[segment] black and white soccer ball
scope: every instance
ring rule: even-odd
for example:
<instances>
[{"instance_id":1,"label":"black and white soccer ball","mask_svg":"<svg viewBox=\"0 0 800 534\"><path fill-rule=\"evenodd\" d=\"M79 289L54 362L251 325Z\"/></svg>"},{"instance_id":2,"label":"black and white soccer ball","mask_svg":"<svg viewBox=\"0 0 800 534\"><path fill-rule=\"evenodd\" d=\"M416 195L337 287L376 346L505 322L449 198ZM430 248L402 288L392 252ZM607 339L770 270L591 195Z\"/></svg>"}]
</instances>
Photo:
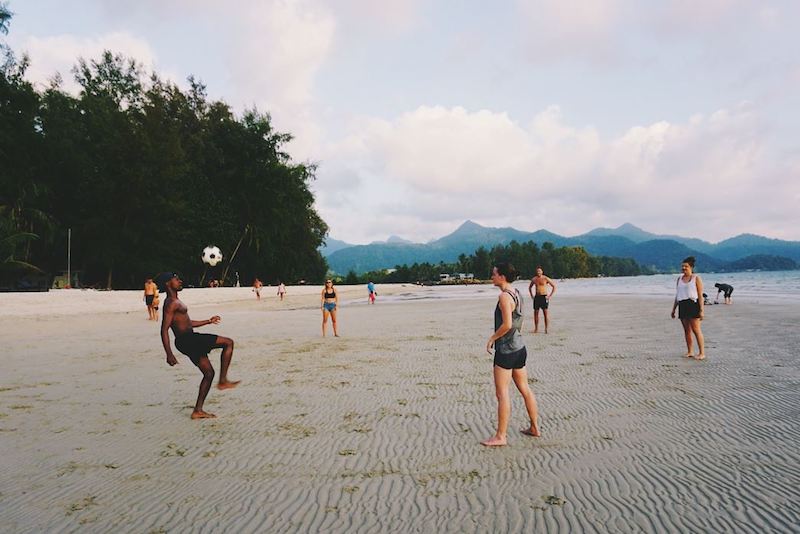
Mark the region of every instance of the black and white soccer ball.
<instances>
[{"instance_id":1,"label":"black and white soccer ball","mask_svg":"<svg viewBox=\"0 0 800 534\"><path fill-rule=\"evenodd\" d=\"M214 266L221 262L223 258L222 252L220 250L217 246L208 246L204 248L201 258L203 262L211 266Z\"/></svg>"}]
</instances>

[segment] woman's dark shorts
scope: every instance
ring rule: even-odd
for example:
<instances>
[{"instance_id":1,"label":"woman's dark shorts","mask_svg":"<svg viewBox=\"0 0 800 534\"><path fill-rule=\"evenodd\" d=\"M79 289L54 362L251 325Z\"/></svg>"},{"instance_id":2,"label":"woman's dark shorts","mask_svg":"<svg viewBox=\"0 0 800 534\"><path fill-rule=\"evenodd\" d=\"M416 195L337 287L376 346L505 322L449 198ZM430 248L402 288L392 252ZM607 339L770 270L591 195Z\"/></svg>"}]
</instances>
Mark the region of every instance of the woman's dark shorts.
<instances>
[{"instance_id":1,"label":"woman's dark shorts","mask_svg":"<svg viewBox=\"0 0 800 534\"><path fill-rule=\"evenodd\" d=\"M515 352L507 354L502 354L495 351L494 361L494 365L498 366L504 369L517 369L524 368L526 364L527 352L526 347L524 347Z\"/></svg>"},{"instance_id":2,"label":"woman's dark shorts","mask_svg":"<svg viewBox=\"0 0 800 534\"><path fill-rule=\"evenodd\" d=\"M154 295L146 295L145 297L145 301L147 306L151 306L154 300Z\"/></svg>"},{"instance_id":3,"label":"woman's dark shorts","mask_svg":"<svg viewBox=\"0 0 800 534\"><path fill-rule=\"evenodd\" d=\"M201 358L206 357L211 350L215 348L217 336L213 334L202 334L193 332L176 337L175 342L175 346L180 352L189 357L194 364L198 365Z\"/></svg>"},{"instance_id":4,"label":"woman's dark shorts","mask_svg":"<svg viewBox=\"0 0 800 534\"><path fill-rule=\"evenodd\" d=\"M699 318L700 314L700 306L698 301L687 299L678 302L679 314L679 319L694 319Z\"/></svg>"}]
</instances>

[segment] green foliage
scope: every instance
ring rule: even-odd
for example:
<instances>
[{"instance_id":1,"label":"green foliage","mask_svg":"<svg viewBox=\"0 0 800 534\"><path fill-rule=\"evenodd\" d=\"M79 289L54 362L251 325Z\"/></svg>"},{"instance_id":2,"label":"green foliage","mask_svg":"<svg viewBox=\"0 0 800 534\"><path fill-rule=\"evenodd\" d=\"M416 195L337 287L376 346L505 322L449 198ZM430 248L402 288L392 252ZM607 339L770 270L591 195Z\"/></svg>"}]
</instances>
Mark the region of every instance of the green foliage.
<instances>
[{"instance_id":1,"label":"green foliage","mask_svg":"<svg viewBox=\"0 0 800 534\"><path fill-rule=\"evenodd\" d=\"M472 274L479 279L489 279L492 267L497 263L503 261L513 264L522 278L532 278L538 265L542 267L547 275L556 278L569 278L605 276L631 276L650 273L644 271L633 259L590 255L581 247L555 247L549 242L543 243L541 250L533 240L522 244L512 240L508 245L497 245L488 250L484 247L480 247L470 256L461 254L455 263L449 264L414 263L413 265L398 265L394 270L382 270L367 272L357 277L357 282L364 283L370 279L379 283L423 282L438 281L441 273L457 273ZM355 274L352 270L347 277L348 283L357 283L349 281Z\"/></svg>"},{"instance_id":2,"label":"green foliage","mask_svg":"<svg viewBox=\"0 0 800 534\"><path fill-rule=\"evenodd\" d=\"M356 271L351 270L347 274L344 280L344 284L348 284L350 285L357 284L361 281L360 280L358 276L355 272Z\"/></svg>"},{"instance_id":3,"label":"green foliage","mask_svg":"<svg viewBox=\"0 0 800 534\"><path fill-rule=\"evenodd\" d=\"M79 60L73 72L81 91L76 98L61 89L58 79L47 89L37 90L23 79L28 60L15 61L10 54L0 74L0 218L6 235L35 234L39 239L14 240L12 257L52 273L65 269L67 228L73 229L72 269L81 271L84 284L121 288L139 287L143 279L162 270L179 270L189 284L198 284L203 276L232 280L236 271L246 284L256 276L266 279L321 281L328 267L318 251L328 227L315 211L309 184L314 178L314 166L292 162L282 148L292 137L273 130L269 115L253 109L237 117L225 102L208 100L204 85L190 77L187 91L146 72L135 60L107 52L94 61ZM206 269L199 259L202 248L212 243L223 249L226 259L219 267Z\"/></svg>"}]
</instances>

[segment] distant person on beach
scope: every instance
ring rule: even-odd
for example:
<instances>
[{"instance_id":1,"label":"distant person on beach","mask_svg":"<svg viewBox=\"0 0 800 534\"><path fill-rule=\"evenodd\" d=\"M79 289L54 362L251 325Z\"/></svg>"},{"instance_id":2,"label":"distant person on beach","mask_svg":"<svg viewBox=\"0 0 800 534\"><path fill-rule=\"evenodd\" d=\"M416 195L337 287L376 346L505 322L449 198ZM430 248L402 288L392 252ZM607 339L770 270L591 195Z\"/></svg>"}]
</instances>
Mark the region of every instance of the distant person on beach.
<instances>
[{"instance_id":1,"label":"distant person on beach","mask_svg":"<svg viewBox=\"0 0 800 534\"><path fill-rule=\"evenodd\" d=\"M377 294L375 290L375 286L372 280L369 280L367 285L368 293L368 302L371 304L375 304L375 302Z\"/></svg>"},{"instance_id":2,"label":"distant person on beach","mask_svg":"<svg viewBox=\"0 0 800 534\"><path fill-rule=\"evenodd\" d=\"M260 300L260 292L263 285L259 278L256 277L253 284L253 290L256 294L257 300Z\"/></svg>"},{"instance_id":3,"label":"distant person on beach","mask_svg":"<svg viewBox=\"0 0 800 534\"><path fill-rule=\"evenodd\" d=\"M549 302L556 291L556 286L555 282L544 274L541 266L537 266L536 271L536 275L531 281L529 285L529 293L533 300L534 318L534 329L533 333L538 333L539 321L539 309L543 312L545 328L545 334L548 334L549 320ZM552 286L548 295L547 285ZM533 292L535 286L535 292Z\"/></svg>"},{"instance_id":4,"label":"distant person on beach","mask_svg":"<svg viewBox=\"0 0 800 534\"><path fill-rule=\"evenodd\" d=\"M160 299L159 292L157 289L154 295L152 306L156 315L156 321L157 319L160 302Z\"/></svg>"},{"instance_id":5,"label":"distant person on beach","mask_svg":"<svg viewBox=\"0 0 800 534\"><path fill-rule=\"evenodd\" d=\"M723 283L715 283L714 285L718 290L715 301L715 303L718 303L720 293L723 293L724 301L725 304L732 304L731 296L734 289L731 285Z\"/></svg>"},{"instance_id":6,"label":"distant person on beach","mask_svg":"<svg viewBox=\"0 0 800 534\"><path fill-rule=\"evenodd\" d=\"M322 323L322 334L325 338L326 333L328 317L331 318L333 330L335 337L339 337L337 327L337 318L338 296L333 284L332 280L328 279L321 293L321 307L323 316Z\"/></svg>"},{"instance_id":7,"label":"distant person on beach","mask_svg":"<svg viewBox=\"0 0 800 534\"><path fill-rule=\"evenodd\" d=\"M681 266L682 274L676 282L676 293L670 317L675 318L676 307L679 311L679 317L683 327L687 350L685 357L700 360L705 359L704 346L704 339L701 329L701 323L704 313L704 303L700 297L703 293L703 285L700 276L693 274L695 259L692 255L683 260ZM693 355L693 344L692 333L696 337L699 350L697 355Z\"/></svg>"},{"instance_id":8,"label":"distant person on beach","mask_svg":"<svg viewBox=\"0 0 800 534\"><path fill-rule=\"evenodd\" d=\"M178 350L190 358L203 374L195 407L191 415L191 419L213 418L217 416L203 410L203 404L214 379L215 373L207 354L214 349L221 348L220 375L217 388L221 390L236 387L241 381L230 381L227 376L233 353L234 343L232 339L212 334L195 333L193 329L210 324L218 324L222 318L216 315L205 321L192 321L188 314L188 308L178 297L178 292L182 290L182 282L176 273L163 273L157 278L159 290L167 292L164 308L161 335L162 343L166 353L166 361L171 367L179 363L174 355L170 344L169 329L171 328L175 337L175 345Z\"/></svg>"},{"instance_id":9,"label":"distant person on beach","mask_svg":"<svg viewBox=\"0 0 800 534\"><path fill-rule=\"evenodd\" d=\"M157 321L158 317L153 307L153 303L155 296L157 292L157 287L152 278L147 278L144 285L144 300L146 304L148 315L148 320Z\"/></svg>"},{"instance_id":10,"label":"distant person on beach","mask_svg":"<svg viewBox=\"0 0 800 534\"><path fill-rule=\"evenodd\" d=\"M509 391L510 382L513 381L523 398L530 421L530 426L520 430L523 434L534 437L539 437L538 414L536 399L528 384L526 365L527 351L522 339L521 332L523 324L523 304L521 294L510 285L516 278L516 272L511 264L499 262L493 269L491 277L493 285L501 290L494 313L494 333L489 339L486 346L487 352L491 354L494 347L494 364L493 371L495 388L498 405L498 423L496 435L481 442L485 446L503 446L507 444L507 433L511 410L511 401Z\"/></svg>"},{"instance_id":11,"label":"distant person on beach","mask_svg":"<svg viewBox=\"0 0 800 534\"><path fill-rule=\"evenodd\" d=\"M277 292L277 294L279 297L282 302L286 293L286 288L284 284L280 281L279 282Z\"/></svg>"}]
</instances>

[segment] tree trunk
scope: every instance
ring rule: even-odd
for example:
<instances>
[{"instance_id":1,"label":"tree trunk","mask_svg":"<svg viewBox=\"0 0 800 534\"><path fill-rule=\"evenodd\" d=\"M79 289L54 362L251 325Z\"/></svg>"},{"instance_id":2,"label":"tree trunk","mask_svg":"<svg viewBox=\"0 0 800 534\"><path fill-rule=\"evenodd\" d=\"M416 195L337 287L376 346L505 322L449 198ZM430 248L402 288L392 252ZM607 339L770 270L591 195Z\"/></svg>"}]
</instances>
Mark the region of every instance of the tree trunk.
<instances>
[{"instance_id":1,"label":"tree trunk","mask_svg":"<svg viewBox=\"0 0 800 534\"><path fill-rule=\"evenodd\" d=\"M106 289L111 290L112 288L112 279L113 267L108 269L108 273Z\"/></svg>"},{"instance_id":2,"label":"tree trunk","mask_svg":"<svg viewBox=\"0 0 800 534\"><path fill-rule=\"evenodd\" d=\"M249 230L249 225L246 225L244 231L237 244L227 264L223 273L222 280L223 285L227 278L227 274L229 269L232 264L235 257L241 245Z\"/></svg>"}]
</instances>

